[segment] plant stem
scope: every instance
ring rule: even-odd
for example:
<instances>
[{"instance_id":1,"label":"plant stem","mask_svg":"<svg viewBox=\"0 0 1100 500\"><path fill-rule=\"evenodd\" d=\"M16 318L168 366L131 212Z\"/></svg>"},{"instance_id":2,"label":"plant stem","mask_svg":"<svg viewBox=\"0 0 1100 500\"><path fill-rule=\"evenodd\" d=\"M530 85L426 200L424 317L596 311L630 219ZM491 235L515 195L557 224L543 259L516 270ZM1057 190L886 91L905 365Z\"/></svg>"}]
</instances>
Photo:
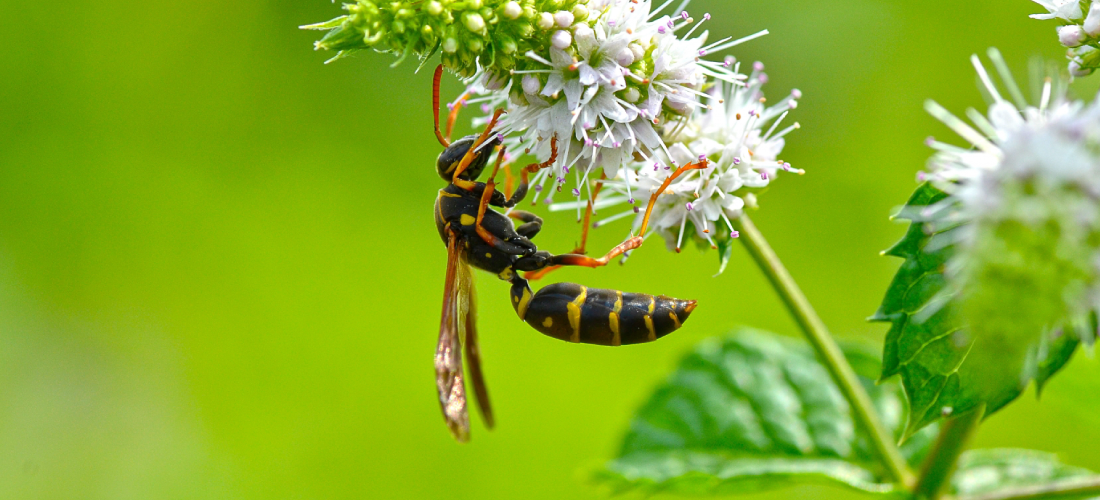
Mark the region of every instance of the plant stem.
<instances>
[{"instance_id":1,"label":"plant stem","mask_svg":"<svg viewBox=\"0 0 1100 500\"><path fill-rule=\"evenodd\" d=\"M856 420L869 436L874 449L892 480L907 488L911 486L913 480L911 471L891 435L881 423L876 413L872 402L851 366L821 320L775 253L746 214L732 221L742 241L757 264L767 277L818 354L851 407Z\"/></svg>"},{"instance_id":2,"label":"plant stem","mask_svg":"<svg viewBox=\"0 0 1100 500\"><path fill-rule=\"evenodd\" d=\"M941 429L938 437L924 464L921 475L914 490L914 497L919 500L935 500L939 497L952 474L958 459L970 437L978 427L981 420L985 413L985 403L973 410L945 421Z\"/></svg>"},{"instance_id":3,"label":"plant stem","mask_svg":"<svg viewBox=\"0 0 1100 500\"><path fill-rule=\"evenodd\" d=\"M1100 496L1100 478L1094 477L1087 478L1073 478L1056 481L1042 485L1013 488L1001 491L979 495L960 497L960 500L1024 500L1080 498Z\"/></svg>"}]
</instances>

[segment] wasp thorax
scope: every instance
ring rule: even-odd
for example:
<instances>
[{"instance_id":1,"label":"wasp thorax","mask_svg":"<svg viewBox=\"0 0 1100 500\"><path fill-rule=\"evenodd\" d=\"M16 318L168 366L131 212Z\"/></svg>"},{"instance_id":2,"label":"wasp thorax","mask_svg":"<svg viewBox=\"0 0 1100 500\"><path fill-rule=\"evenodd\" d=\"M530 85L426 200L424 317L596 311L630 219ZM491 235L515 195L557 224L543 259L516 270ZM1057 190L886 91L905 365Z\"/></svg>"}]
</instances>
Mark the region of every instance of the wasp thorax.
<instances>
[{"instance_id":1,"label":"wasp thorax","mask_svg":"<svg viewBox=\"0 0 1100 500\"><path fill-rule=\"evenodd\" d=\"M470 135L457 140L445 149L439 156L437 160L437 173L445 180L449 182L453 179L454 173L471 146L475 143L478 137L477 135ZM494 136L478 147L474 157L465 170L458 177L462 179L473 180L478 178L490 159L492 153L501 142L501 137Z\"/></svg>"}]
</instances>

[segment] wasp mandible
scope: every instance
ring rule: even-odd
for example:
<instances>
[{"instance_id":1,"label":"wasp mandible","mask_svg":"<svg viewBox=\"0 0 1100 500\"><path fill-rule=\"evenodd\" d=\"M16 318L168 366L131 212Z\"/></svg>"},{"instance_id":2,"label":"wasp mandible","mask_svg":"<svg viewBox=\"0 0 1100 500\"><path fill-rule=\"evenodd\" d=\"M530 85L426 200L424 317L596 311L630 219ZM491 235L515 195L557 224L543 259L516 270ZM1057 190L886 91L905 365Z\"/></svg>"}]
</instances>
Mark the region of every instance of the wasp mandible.
<instances>
[{"instance_id":1,"label":"wasp mandible","mask_svg":"<svg viewBox=\"0 0 1100 500\"><path fill-rule=\"evenodd\" d=\"M576 253L555 255L540 250L530 240L540 232L542 221L535 213L512 209L506 216L487 207L511 208L524 199L528 189L528 175L553 164L558 154L556 137L551 139L551 157L545 162L528 165L520 172L521 181L509 198L495 188L495 178L506 152L501 138L492 132L503 111L498 109L482 133L452 141L448 138L455 118L452 113L446 137L439 127L439 88L443 70L442 64L436 70L432 87L436 137L445 149L437 158L437 173L449 184L439 191L435 206L435 222L448 254L440 333L435 359L437 387L445 421L456 439L465 442L470 436L462 360L463 344L477 403L487 427L493 427L494 421L481 368L477 339L475 298L470 265L493 274L511 283L511 302L520 319L549 337L571 342L613 346L653 341L678 329L696 307L696 301L589 287L572 283L549 284L534 294L521 272L543 272L561 266L601 267L625 252L642 246L641 236L631 237L599 259ZM655 201L674 178L689 170L705 168L706 160L678 168L651 197L639 235L644 234ZM493 170L486 182L477 182L495 150L497 154ZM522 224L516 228L511 219L519 220Z\"/></svg>"}]
</instances>

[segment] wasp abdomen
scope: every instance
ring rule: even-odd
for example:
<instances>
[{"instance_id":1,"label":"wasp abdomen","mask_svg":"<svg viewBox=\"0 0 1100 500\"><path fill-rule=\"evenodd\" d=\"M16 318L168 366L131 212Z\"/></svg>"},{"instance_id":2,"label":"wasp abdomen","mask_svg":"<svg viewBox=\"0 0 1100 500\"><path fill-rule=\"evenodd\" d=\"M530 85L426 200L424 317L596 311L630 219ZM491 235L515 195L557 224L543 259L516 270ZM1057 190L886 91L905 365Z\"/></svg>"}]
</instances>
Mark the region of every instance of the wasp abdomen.
<instances>
[{"instance_id":1,"label":"wasp abdomen","mask_svg":"<svg viewBox=\"0 0 1100 500\"><path fill-rule=\"evenodd\" d=\"M546 286L533 295L526 282L517 280L512 287L513 304L520 318L545 335L570 342L613 346L653 341L678 329L696 307L696 301L603 289L590 288L572 283L557 283Z\"/></svg>"}]
</instances>

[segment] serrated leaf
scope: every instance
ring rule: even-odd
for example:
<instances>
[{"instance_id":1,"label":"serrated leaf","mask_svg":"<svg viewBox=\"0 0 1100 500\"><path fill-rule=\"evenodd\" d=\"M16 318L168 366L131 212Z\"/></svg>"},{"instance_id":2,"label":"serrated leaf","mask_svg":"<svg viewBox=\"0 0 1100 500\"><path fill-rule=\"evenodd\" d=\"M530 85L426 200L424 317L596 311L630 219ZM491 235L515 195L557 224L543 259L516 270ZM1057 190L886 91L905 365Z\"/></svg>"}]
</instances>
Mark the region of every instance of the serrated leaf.
<instances>
[{"instance_id":1,"label":"serrated leaf","mask_svg":"<svg viewBox=\"0 0 1100 500\"><path fill-rule=\"evenodd\" d=\"M1094 479L1100 476L1086 469L1071 466L1061 463L1055 455L1032 450L1014 449L989 449L965 452L960 458L958 468L951 481L952 492L962 499L968 496L990 494L1018 488L1047 485L1053 482L1080 479ZM1087 498L1096 494L1084 494L1076 497L1061 496L1057 498Z\"/></svg>"},{"instance_id":2,"label":"serrated leaf","mask_svg":"<svg viewBox=\"0 0 1100 500\"><path fill-rule=\"evenodd\" d=\"M866 436L856 429L849 406L810 347L804 343L745 328L724 339L709 339L699 345L636 413L617 457L595 476L598 481L614 490L668 491L685 494L709 494L747 492L795 484L816 483L837 484L872 493L893 493L895 487L887 482ZM906 405L897 383L873 384L881 367L872 350L850 346L844 352L866 387L886 427L899 433ZM923 458L936 431L931 427L903 447L903 452L913 463Z\"/></svg>"},{"instance_id":3,"label":"serrated leaf","mask_svg":"<svg viewBox=\"0 0 1100 500\"><path fill-rule=\"evenodd\" d=\"M923 210L945 199L947 195L930 184L920 185L895 218L913 221L903 238L883 254L905 259L893 279L878 311L869 319L892 323L885 340L881 381L899 373L911 410L906 430L908 435L949 413L959 414L986 403L988 416L1009 403L1021 394L1030 380L1020 375L1018 367L1026 365L1025 357L1035 357L1039 345L975 344L945 290L944 264L952 257L955 250L952 234L959 227L952 227L933 232L921 221ZM1063 335L1049 343L1044 354L1039 355L1034 377L1039 387L1067 363L1079 342L1073 335Z\"/></svg>"}]
</instances>

